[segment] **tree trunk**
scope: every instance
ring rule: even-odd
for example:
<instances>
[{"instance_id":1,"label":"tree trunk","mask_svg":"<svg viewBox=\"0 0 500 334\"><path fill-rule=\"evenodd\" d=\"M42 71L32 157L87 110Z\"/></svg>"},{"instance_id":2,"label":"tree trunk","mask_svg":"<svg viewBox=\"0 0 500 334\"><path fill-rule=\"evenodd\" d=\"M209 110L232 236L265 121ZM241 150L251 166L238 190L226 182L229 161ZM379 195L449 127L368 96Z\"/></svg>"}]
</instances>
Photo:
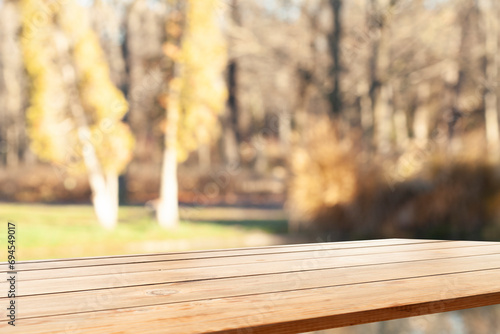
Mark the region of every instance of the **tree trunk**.
<instances>
[{"instance_id":1,"label":"tree trunk","mask_svg":"<svg viewBox=\"0 0 500 334\"><path fill-rule=\"evenodd\" d=\"M97 35L99 36L100 44L105 54L110 71L111 79L115 86L123 90L125 86L126 76L125 74L126 68L122 45L120 43L120 32L123 19L119 14L120 6L119 2L115 0L107 1L99 0L95 0L91 9L92 21L92 25Z\"/></svg>"},{"instance_id":2,"label":"tree trunk","mask_svg":"<svg viewBox=\"0 0 500 334\"><path fill-rule=\"evenodd\" d=\"M428 83L420 83L418 87L418 105L415 111L414 119L413 124L413 130L416 143L421 147L425 147L427 144L429 133L429 120L428 101L430 94L430 87Z\"/></svg>"},{"instance_id":3,"label":"tree trunk","mask_svg":"<svg viewBox=\"0 0 500 334\"><path fill-rule=\"evenodd\" d=\"M224 150L226 163L232 165L238 164L240 159L239 152L239 144L241 140L238 129L239 124L238 119L238 102L237 98L238 94L237 80L238 66L236 60L232 59L227 68L227 74L228 96L224 133Z\"/></svg>"},{"instance_id":4,"label":"tree trunk","mask_svg":"<svg viewBox=\"0 0 500 334\"><path fill-rule=\"evenodd\" d=\"M183 69L181 64L175 55L171 55L170 61L171 65L170 71L171 71L168 84L166 114L166 131L164 141L164 146L160 193L157 210L157 220L161 227L170 229L178 227L179 219L178 187L177 172L177 142L180 111L180 96L182 84ZM175 3L176 9L171 13L170 24L167 28L167 46L176 50L180 53L184 27L184 14L181 1Z\"/></svg>"},{"instance_id":5,"label":"tree trunk","mask_svg":"<svg viewBox=\"0 0 500 334\"><path fill-rule=\"evenodd\" d=\"M238 85L238 78L239 68L237 59L233 56L229 61L227 68L227 79L228 95L227 106L224 125L224 136L223 138L224 152L225 163L231 166L236 166L240 163L239 144L241 141L241 137L239 131ZM239 9L238 0L232 0L231 5L231 18L235 26L240 27L242 23ZM234 47L234 42L229 38L229 48Z\"/></svg>"},{"instance_id":6,"label":"tree trunk","mask_svg":"<svg viewBox=\"0 0 500 334\"><path fill-rule=\"evenodd\" d=\"M23 91L23 66L20 45L16 37L20 28L20 22L17 4L13 1L6 1L0 12L0 92L2 95L2 105L4 117L0 130L0 140L5 141L2 146L6 150L4 159L7 167L16 167L19 165L24 148L24 134ZM3 160L0 155L0 161Z\"/></svg>"},{"instance_id":7,"label":"tree trunk","mask_svg":"<svg viewBox=\"0 0 500 334\"><path fill-rule=\"evenodd\" d=\"M179 111L179 89L176 85L176 82L171 82L169 86L167 113L167 124L165 138L165 144L161 180L160 197L157 212L157 219L161 227L166 228L174 228L178 226L179 218L177 168L177 138ZM177 74L177 79L181 76ZM179 66L177 63L175 66Z\"/></svg>"},{"instance_id":8,"label":"tree trunk","mask_svg":"<svg viewBox=\"0 0 500 334\"><path fill-rule=\"evenodd\" d=\"M85 113L82 106L78 89L77 77L74 66L70 58L70 52L67 37L60 31L54 33L54 37L56 41L62 73L62 77L67 92L69 108L74 120L77 129L79 142L82 146L82 151L83 161L87 170L89 182L92 192L92 201L97 218L100 224L107 229L112 229L116 226L118 215L118 175L111 171L104 172L91 139L91 133Z\"/></svg>"},{"instance_id":9,"label":"tree trunk","mask_svg":"<svg viewBox=\"0 0 500 334\"><path fill-rule=\"evenodd\" d=\"M211 164L211 150L210 145L205 142L201 141L198 144L198 149L197 147L198 155L198 166L200 171L202 172L206 172L210 170Z\"/></svg>"},{"instance_id":10,"label":"tree trunk","mask_svg":"<svg viewBox=\"0 0 500 334\"><path fill-rule=\"evenodd\" d=\"M379 88L376 97L374 109L375 123L375 136L377 148L381 153L389 153L391 149L392 118L392 108L391 104L392 94L392 86L386 83Z\"/></svg>"},{"instance_id":11,"label":"tree trunk","mask_svg":"<svg viewBox=\"0 0 500 334\"><path fill-rule=\"evenodd\" d=\"M455 89L459 78L459 66L456 61L450 60L444 67L442 75L443 80L444 84L443 104L443 108L442 108L445 112L445 116L441 122L442 126L442 132L446 133L445 140L442 141L442 144L445 145L445 152L450 153L450 143L452 135L453 125L449 125L453 120L454 115L456 115L455 108L457 105L457 97Z\"/></svg>"},{"instance_id":12,"label":"tree trunk","mask_svg":"<svg viewBox=\"0 0 500 334\"><path fill-rule=\"evenodd\" d=\"M382 153L388 153L390 149L390 142L392 123L392 111L391 109L392 89L388 75L390 66L390 28L393 12L398 0L393 0L385 1L383 6L380 6L380 0L370 0L369 28L378 30L377 38L372 43L372 56L369 62L369 67L371 75L371 80L370 95L372 100L372 104L374 119L374 131L375 143L378 151Z\"/></svg>"},{"instance_id":13,"label":"tree trunk","mask_svg":"<svg viewBox=\"0 0 500 334\"><path fill-rule=\"evenodd\" d=\"M98 219L102 226L108 229L113 229L116 225L118 218L118 195L119 191L118 182L118 175L115 173L107 173L105 178L103 175L95 174L89 174L89 179L93 194L92 200L95 212Z\"/></svg>"},{"instance_id":14,"label":"tree trunk","mask_svg":"<svg viewBox=\"0 0 500 334\"><path fill-rule=\"evenodd\" d=\"M459 122L464 117L464 112L468 112L467 107L462 96L466 96L468 84L472 81L472 76L470 68L474 61L473 51L474 39L478 34L477 30L479 24L478 13L478 3L474 0L464 0L458 4L461 4L458 15L461 32L460 33L460 41L459 52L457 56L458 62L456 82L453 92L452 108L448 110L448 131L450 152L454 154L460 152L462 147L463 122Z\"/></svg>"},{"instance_id":15,"label":"tree trunk","mask_svg":"<svg viewBox=\"0 0 500 334\"><path fill-rule=\"evenodd\" d=\"M18 129L16 125L11 123L9 128L7 130L7 154L6 159L8 167L17 167L19 164L19 150Z\"/></svg>"},{"instance_id":16,"label":"tree trunk","mask_svg":"<svg viewBox=\"0 0 500 334\"><path fill-rule=\"evenodd\" d=\"M235 134L234 127L230 123L232 122L228 121L228 117L229 118L226 114L226 120L225 120L223 136L222 141L223 139L223 149L225 162L228 166L232 166L234 167L240 165L239 148L238 141ZM227 110L226 112L227 114L231 111Z\"/></svg>"},{"instance_id":17,"label":"tree trunk","mask_svg":"<svg viewBox=\"0 0 500 334\"><path fill-rule=\"evenodd\" d=\"M164 108L158 105L157 98L165 92L163 63L159 60L163 57L162 45L165 39L165 11L158 6L155 10L148 4L149 0L137 0L129 5L124 21L126 32L126 39L123 46L125 50L123 54L127 79L124 85L129 105L129 111L127 115L127 121L135 137L136 142L134 156L136 161L156 163L163 152L161 145L152 144L151 139L161 115L164 113ZM111 69L120 70L121 66L114 65ZM104 26L103 22L98 23Z\"/></svg>"},{"instance_id":18,"label":"tree trunk","mask_svg":"<svg viewBox=\"0 0 500 334\"><path fill-rule=\"evenodd\" d=\"M360 120L361 126L363 130L364 135L367 136L372 132L373 126L373 116L371 100L369 94L369 85L364 81L360 81L357 86L357 93L359 100L360 116Z\"/></svg>"},{"instance_id":19,"label":"tree trunk","mask_svg":"<svg viewBox=\"0 0 500 334\"><path fill-rule=\"evenodd\" d=\"M301 134L308 128L307 121L308 123L309 106L312 88L313 88L313 77L312 68L311 70L299 67L297 70L298 83L298 87L296 108L295 112L293 116L293 120L295 124L295 131ZM311 45L313 56L315 51ZM298 137L302 139L304 137L300 136Z\"/></svg>"},{"instance_id":20,"label":"tree trunk","mask_svg":"<svg viewBox=\"0 0 500 334\"><path fill-rule=\"evenodd\" d=\"M486 74L487 86L485 94L485 111L486 135L488 146L488 154L494 161L498 161L500 156L499 147L500 133L499 129L498 108L498 74L499 58L498 54L499 50L498 40L499 36L498 11L498 7L497 0L491 0L491 16L486 11L485 16L487 22L486 37L486 55L487 59Z\"/></svg>"},{"instance_id":21,"label":"tree trunk","mask_svg":"<svg viewBox=\"0 0 500 334\"><path fill-rule=\"evenodd\" d=\"M397 109L394 113L394 125L396 137L396 141L398 146L401 150L405 150L409 142L409 137L408 133L407 120L406 112L402 109Z\"/></svg>"},{"instance_id":22,"label":"tree trunk","mask_svg":"<svg viewBox=\"0 0 500 334\"><path fill-rule=\"evenodd\" d=\"M283 110L279 115L279 133L280 147L282 155L285 156L290 152L290 147L292 128L292 116L289 111Z\"/></svg>"},{"instance_id":23,"label":"tree trunk","mask_svg":"<svg viewBox=\"0 0 500 334\"><path fill-rule=\"evenodd\" d=\"M329 36L329 45L333 63L330 72L333 82L332 92L329 95L329 100L331 107L331 116L337 116L340 114L342 107L341 86L341 70L340 51L342 28L341 14L342 8L342 0L330 0L330 5L332 9L334 21L334 25Z\"/></svg>"}]
</instances>

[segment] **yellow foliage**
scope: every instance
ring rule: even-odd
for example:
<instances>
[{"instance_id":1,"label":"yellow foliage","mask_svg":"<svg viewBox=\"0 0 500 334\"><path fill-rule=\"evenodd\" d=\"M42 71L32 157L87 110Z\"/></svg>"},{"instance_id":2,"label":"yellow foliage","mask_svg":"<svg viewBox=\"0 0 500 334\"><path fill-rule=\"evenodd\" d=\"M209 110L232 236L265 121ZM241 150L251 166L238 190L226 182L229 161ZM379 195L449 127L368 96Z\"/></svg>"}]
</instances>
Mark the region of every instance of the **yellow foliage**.
<instances>
[{"instance_id":1,"label":"yellow foliage","mask_svg":"<svg viewBox=\"0 0 500 334\"><path fill-rule=\"evenodd\" d=\"M120 121L127 111L128 107L125 97L112 83L107 63L97 37L90 27L84 10L73 0L67 0L56 5L43 0L21 0L23 34L22 43L26 68L32 80L31 89L31 104L27 116L33 151L44 160L67 165L70 159L81 155L76 129L79 125L69 111L68 89L64 81L62 64L53 35L56 30L61 30L69 41L71 52L69 56L77 74L77 85L81 102L91 134L90 140L96 151L104 171L120 172L131 158L133 141L129 128ZM40 15L47 15L43 25L38 24Z\"/></svg>"},{"instance_id":2,"label":"yellow foliage","mask_svg":"<svg viewBox=\"0 0 500 334\"><path fill-rule=\"evenodd\" d=\"M56 65L56 55L54 42L51 38L52 27L46 23L49 19L39 20L41 13L45 13L46 2L41 1L25 0L21 2L23 35L21 40L24 54L25 66L32 79L31 105L27 111L27 118L33 151L39 155L41 159L62 163L66 157L65 147L68 143L63 130L61 125L68 117L64 103L61 99L61 92L63 84Z\"/></svg>"},{"instance_id":3,"label":"yellow foliage","mask_svg":"<svg viewBox=\"0 0 500 334\"><path fill-rule=\"evenodd\" d=\"M351 202L357 194L357 176L359 172L355 154L352 149L351 143L346 140L342 141L338 140L333 128L328 120L321 120L314 123L306 137L306 142L303 146L295 148L291 158L293 176L290 185L289 201L293 208L293 214L298 220L310 221L317 217L324 208L329 208Z\"/></svg>"},{"instance_id":4,"label":"yellow foliage","mask_svg":"<svg viewBox=\"0 0 500 334\"><path fill-rule=\"evenodd\" d=\"M181 113L178 136L178 159L181 161L187 158L189 152L195 149L199 143L207 143L216 136L218 131L218 116L224 109L227 96L226 88L222 74L225 70L227 51L225 41L217 20L216 13L220 0L189 0L186 15L186 25L181 48L177 55L170 46L165 48L170 56L174 53L182 68L182 76L179 81L169 83L179 85L180 97L179 101Z\"/></svg>"}]
</instances>

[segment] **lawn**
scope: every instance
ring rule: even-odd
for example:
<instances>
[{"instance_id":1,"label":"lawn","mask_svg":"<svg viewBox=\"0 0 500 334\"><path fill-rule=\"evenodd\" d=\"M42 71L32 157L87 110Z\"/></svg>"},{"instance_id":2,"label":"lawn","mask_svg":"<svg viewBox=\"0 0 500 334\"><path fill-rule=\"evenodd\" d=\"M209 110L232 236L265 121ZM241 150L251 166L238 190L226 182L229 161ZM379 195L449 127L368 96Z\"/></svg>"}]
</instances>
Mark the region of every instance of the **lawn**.
<instances>
[{"instance_id":1,"label":"lawn","mask_svg":"<svg viewBox=\"0 0 500 334\"><path fill-rule=\"evenodd\" d=\"M164 230L157 225L151 213L143 206L125 206L120 208L118 226L111 232L100 227L96 220L92 207L88 205L43 205L21 204L0 204L0 221L4 227L4 232L0 231L0 247L6 251L0 253L0 261L5 261L7 257L7 222L14 222L16 226L16 241L17 259L24 260L125 254L148 253L167 251L250 246L264 244L274 244L279 242L277 235L286 234L286 221L283 213L279 210L237 209L231 208L181 208L181 224L176 230Z\"/></svg>"}]
</instances>

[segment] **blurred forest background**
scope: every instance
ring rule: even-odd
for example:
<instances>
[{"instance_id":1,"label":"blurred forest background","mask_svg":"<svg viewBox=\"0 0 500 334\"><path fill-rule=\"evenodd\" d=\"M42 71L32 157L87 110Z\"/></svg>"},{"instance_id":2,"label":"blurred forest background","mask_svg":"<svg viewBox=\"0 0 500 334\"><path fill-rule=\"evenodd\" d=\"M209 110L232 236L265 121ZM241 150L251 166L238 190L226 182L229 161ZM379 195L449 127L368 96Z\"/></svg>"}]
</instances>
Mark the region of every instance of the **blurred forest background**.
<instances>
[{"instance_id":1,"label":"blurred forest background","mask_svg":"<svg viewBox=\"0 0 500 334\"><path fill-rule=\"evenodd\" d=\"M250 230L286 239L271 239L268 243L396 237L489 240L500 240L500 131L499 126L500 4L495 0L0 0L0 202L0 218L31 223L20 236L33 251L26 258L83 255L79 245L95 243L84 255L145 251L145 247L120 248L116 245L162 238L172 242L194 236L224 236L234 241ZM498 308L489 308L484 322L471 313L453 313L447 319L401 320L394 333L448 332L453 333L492 333L497 330ZM42 243L66 246L64 254L42 250ZM391 333L391 323L373 325L370 332ZM242 245L238 242L189 245L201 248ZM99 224L115 233L96 238ZM79 204L93 203L94 213ZM149 243L148 251L162 250Z\"/></svg>"},{"instance_id":2,"label":"blurred forest background","mask_svg":"<svg viewBox=\"0 0 500 334\"><path fill-rule=\"evenodd\" d=\"M117 207L116 192L122 204L145 204L156 212L162 226L175 226L178 214L173 203L177 201L175 174L178 178L178 200L197 205L257 205L269 207L285 205L290 219L290 231L328 232L332 239L387 237L413 237L495 239L500 238L499 99L499 4L495 1L370 0L345 2L340 0L200 1L16 1L0 1L0 200L13 202L86 203L92 197L100 223L111 228L116 225L117 212L105 212L97 206Z\"/></svg>"}]
</instances>

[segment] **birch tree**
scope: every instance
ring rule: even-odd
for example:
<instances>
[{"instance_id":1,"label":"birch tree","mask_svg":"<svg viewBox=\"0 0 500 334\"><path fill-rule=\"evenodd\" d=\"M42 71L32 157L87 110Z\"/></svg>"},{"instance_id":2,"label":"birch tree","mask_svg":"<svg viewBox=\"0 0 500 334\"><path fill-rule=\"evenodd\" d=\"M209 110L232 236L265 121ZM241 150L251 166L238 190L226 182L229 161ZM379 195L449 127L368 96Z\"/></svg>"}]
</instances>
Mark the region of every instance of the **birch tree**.
<instances>
[{"instance_id":1,"label":"birch tree","mask_svg":"<svg viewBox=\"0 0 500 334\"><path fill-rule=\"evenodd\" d=\"M167 24L167 41L164 48L165 52L171 63L166 101L166 128L160 197L157 212L157 218L160 225L166 228L172 228L177 226L179 221L178 204L177 163L185 160L192 151L196 149L199 144L211 142L217 132L218 116L224 109L227 95L225 83L222 74L226 65L226 47L216 14L219 7L219 0L190 0L176 2Z\"/></svg>"},{"instance_id":2,"label":"birch tree","mask_svg":"<svg viewBox=\"0 0 500 334\"><path fill-rule=\"evenodd\" d=\"M127 104L122 94L112 83L104 54L99 45L98 38L91 29L85 11L73 0L49 5L43 0L23 0L21 4L23 29L22 40L25 67L31 79L30 106L28 110L28 130L31 138L33 151L43 160L58 164L64 172L73 173L86 171L92 192L92 200L97 218L103 227L110 229L116 225L118 214L118 176L129 160L133 141L127 126L120 121L127 110Z\"/></svg>"}]
</instances>

